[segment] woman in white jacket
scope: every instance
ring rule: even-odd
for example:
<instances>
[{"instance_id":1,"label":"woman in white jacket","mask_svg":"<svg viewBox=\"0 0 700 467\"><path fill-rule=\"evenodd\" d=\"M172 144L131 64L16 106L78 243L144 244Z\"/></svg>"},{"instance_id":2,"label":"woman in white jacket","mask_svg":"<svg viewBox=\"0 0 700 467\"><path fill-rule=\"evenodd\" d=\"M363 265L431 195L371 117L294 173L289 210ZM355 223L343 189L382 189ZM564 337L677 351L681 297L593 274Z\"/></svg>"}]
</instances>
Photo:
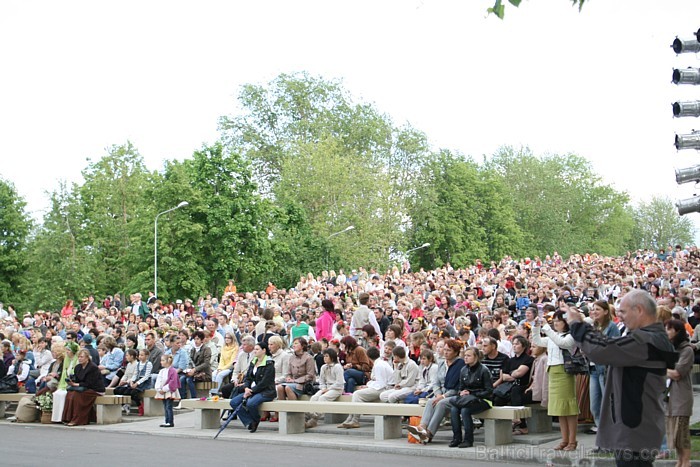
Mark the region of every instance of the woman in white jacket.
<instances>
[{"instance_id":1,"label":"woman in white jacket","mask_svg":"<svg viewBox=\"0 0 700 467\"><path fill-rule=\"evenodd\" d=\"M543 323L542 319L538 317L532 336L533 345L547 347L548 357L548 373L549 385L548 416L559 416L562 441L554 450L574 451L577 447L576 437L579 409L576 396L575 377L566 373L564 367L563 348L572 353L575 346L575 341L569 333L569 327L564 317L564 311L559 310L554 314L552 322L554 330L546 323L540 328ZM547 336L541 338L541 330Z\"/></svg>"},{"instance_id":2,"label":"woman in white jacket","mask_svg":"<svg viewBox=\"0 0 700 467\"><path fill-rule=\"evenodd\" d=\"M342 366L338 361L337 353L333 348L329 348L323 351L324 363L319 374L319 390L311 397L310 401L335 401L343 392L345 384L344 374L344 370ZM316 427L321 414L317 413L310 413L305 424L306 429Z\"/></svg>"}]
</instances>

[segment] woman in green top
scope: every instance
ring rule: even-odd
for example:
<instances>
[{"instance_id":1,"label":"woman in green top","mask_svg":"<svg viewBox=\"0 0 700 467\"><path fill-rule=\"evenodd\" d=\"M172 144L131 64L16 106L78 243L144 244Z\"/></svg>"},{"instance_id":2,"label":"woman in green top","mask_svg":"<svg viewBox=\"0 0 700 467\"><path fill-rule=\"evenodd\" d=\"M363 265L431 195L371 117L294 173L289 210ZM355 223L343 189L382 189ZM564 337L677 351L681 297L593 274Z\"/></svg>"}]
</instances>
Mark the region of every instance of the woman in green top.
<instances>
[{"instance_id":1,"label":"woman in green top","mask_svg":"<svg viewBox=\"0 0 700 467\"><path fill-rule=\"evenodd\" d=\"M66 353L62 370L58 383L57 389L53 394L53 399L52 422L57 423L61 423L67 392L67 379L74 373L74 369L77 364L77 353L79 349L79 345L74 342L66 342L65 347Z\"/></svg>"}]
</instances>

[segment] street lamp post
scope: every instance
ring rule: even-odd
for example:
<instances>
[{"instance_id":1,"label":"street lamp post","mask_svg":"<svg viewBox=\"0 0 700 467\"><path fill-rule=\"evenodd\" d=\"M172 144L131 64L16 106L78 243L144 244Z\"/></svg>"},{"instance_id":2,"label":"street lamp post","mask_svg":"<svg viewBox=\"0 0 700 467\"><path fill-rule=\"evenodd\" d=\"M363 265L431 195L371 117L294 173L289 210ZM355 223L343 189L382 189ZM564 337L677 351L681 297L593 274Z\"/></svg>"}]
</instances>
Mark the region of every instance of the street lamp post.
<instances>
[{"instance_id":1,"label":"street lamp post","mask_svg":"<svg viewBox=\"0 0 700 467\"><path fill-rule=\"evenodd\" d=\"M356 228L352 225L349 226L342 230L329 235L327 239L329 239L340 234L341 234L352 230ZM330 251L329 253L329 248L327 245L326 266L326 270L328 270L329 266L329 257Z\"/></svg>"},{"instance_id":2,"label":"street lamp post","mask_svg":"<svg viewBox=\"0 0 700 467\"><path fill-rule=\"evenodd\" d=\"M425 243L417 247L415 247L407 251L406 254L421 249L426 248L430 246L430 243Z\"/></svg>"},{"instance_id":3,"label":"street lamp post","mask_svg":"<svg viewBox=\"0 0 700 467\"><path fill-rule=\"evenodd\" d=\"M158 259L157 254L158 240L158 236L157 232L158 228L158 218L162 215L183 207L188 206L189 203L186 201L182 201L176 206L172 208L162 212L158 213L155 218L154 229L154 294L156 298L158 297L157 286L157 271Z\"/></svg>"}]
</instances>

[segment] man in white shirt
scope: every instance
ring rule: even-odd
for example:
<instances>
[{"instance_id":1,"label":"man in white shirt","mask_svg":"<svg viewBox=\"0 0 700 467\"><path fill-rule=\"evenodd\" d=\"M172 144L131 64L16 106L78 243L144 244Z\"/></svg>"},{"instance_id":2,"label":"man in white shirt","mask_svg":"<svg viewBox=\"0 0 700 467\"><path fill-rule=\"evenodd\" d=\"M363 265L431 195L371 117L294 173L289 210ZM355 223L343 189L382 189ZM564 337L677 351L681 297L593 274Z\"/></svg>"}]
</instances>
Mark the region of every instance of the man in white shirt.
<instances>
[{"instance_id":1,"label":"man in white shirt","mask_svg":"<svg viewBox=\"0 0 700 467\"><path fill-rule=\"evenodd\" d=\"M373 361L373 367L370 380L365 387L360 386L352 395L352 402L375 402L380 400L380 395L389 388L393 386L393 369L387 362L381 359L379 349L375 347L371 347L367 352L367 356ZM360 427L359 420L360 414L352 414L341 424L337 427L347 429Z\"/></svg>"}]
</instances>

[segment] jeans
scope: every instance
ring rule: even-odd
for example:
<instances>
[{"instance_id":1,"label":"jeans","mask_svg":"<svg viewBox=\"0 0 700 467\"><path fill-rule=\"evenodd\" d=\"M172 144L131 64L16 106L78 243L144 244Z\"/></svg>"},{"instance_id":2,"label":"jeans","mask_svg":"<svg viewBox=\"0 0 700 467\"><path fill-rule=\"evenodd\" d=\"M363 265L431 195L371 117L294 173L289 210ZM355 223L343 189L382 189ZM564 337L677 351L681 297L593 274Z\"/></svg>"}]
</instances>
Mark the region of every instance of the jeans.
<instances>
[{"instance_id":1,"label":"jeans","mask_svg":"<svg viewBox=\"0 0 700 467\"><path fill-rule=\"evenodd\" d=\"M423 392L418 395L412 394L408 395L404 401L405 404L417 404L419 403L419 399L423 398L427 398L428 392Z\"/></svg>"},{"instance_id":2,"label":"jeans","mask_svg":"<svg viewBox=\"0 0 700 467\"><path fill-rule=\"evenodd\" d=\"M472 415L483 411L489 408L489 404L483 400L469 407L465 407L461 409L451 404L451 423L453 434L453 439L460 442L464 441L473 444L474 439L473 434L473 426ZM462 434L462 426L464 430L464 437Z\"/></svg>"},{"instance_id":3,"label":"jeans","mask_svg":"<svg viewBox=\"0 0 700 467\"><path fill-rule=\"evenodd\" d=\"M244 393L241 393L230 400L230 406L235 410L240 406L237 415L244 427L248 428L253 422L258 423L260 420L260 414L258 408L262 403L274 400L274 396L267 397L261 393L255 394L249 397L246 404L242 405L244 398Z\"/></svg>"},{"instance_id":4,"label":"jeans","mask_svg":"<svg viewBox=\"0 0 700 467\"><path fill-rule=\"evenodd\" d=\"M165 423L168 424L174 425L173 406L173 400L171 399L163 399L164 410L165 418Z\"/></svg>"},{"instance_id":5,"label":"jeans","mask_svg":"<svg viewBox=\"0 0 700 467\"><path fill-rule=\"evenodd\" d=\"M193 376L182 375L180 378L180 387L179 391L182 400L187 398L187 389L189 388L190 393L192 398L196 398L196 391L194 378Z\"/></svg>"},{"instance_id":6,"label":"jeans","mask_svg":"<svg viewBox=\"0 0 700 467\"><path fill-rule=\"evenodd\" d=\"M37 389L36 384L36 379L30 377L26 379L25 386L26 392L30 394L35 394Z\"/></svg>"},{"instance_id":7,"label":"jeans","mask_svg":"<svg viewBox=\"0 0 700 467\"><path fill-rule=\"evenodd\" d=\"M590 399L590 409L594 418L595 425L599 426L601 406L605 381L604 366L595 365L590 373L590 381L589 385Z\"/></svg>"},{"instance_id":8,"label":"jeans","mask_svg":"<svg viewBox=\"0 0 700 467\"><path fill-rule=\"evenodd\" d=\"M345 387L345 391L350 393L355 391L356 386L366 384L365 374L361 371L356 369L348 369L344 371Z\"/></svg>"}]
</instances>

